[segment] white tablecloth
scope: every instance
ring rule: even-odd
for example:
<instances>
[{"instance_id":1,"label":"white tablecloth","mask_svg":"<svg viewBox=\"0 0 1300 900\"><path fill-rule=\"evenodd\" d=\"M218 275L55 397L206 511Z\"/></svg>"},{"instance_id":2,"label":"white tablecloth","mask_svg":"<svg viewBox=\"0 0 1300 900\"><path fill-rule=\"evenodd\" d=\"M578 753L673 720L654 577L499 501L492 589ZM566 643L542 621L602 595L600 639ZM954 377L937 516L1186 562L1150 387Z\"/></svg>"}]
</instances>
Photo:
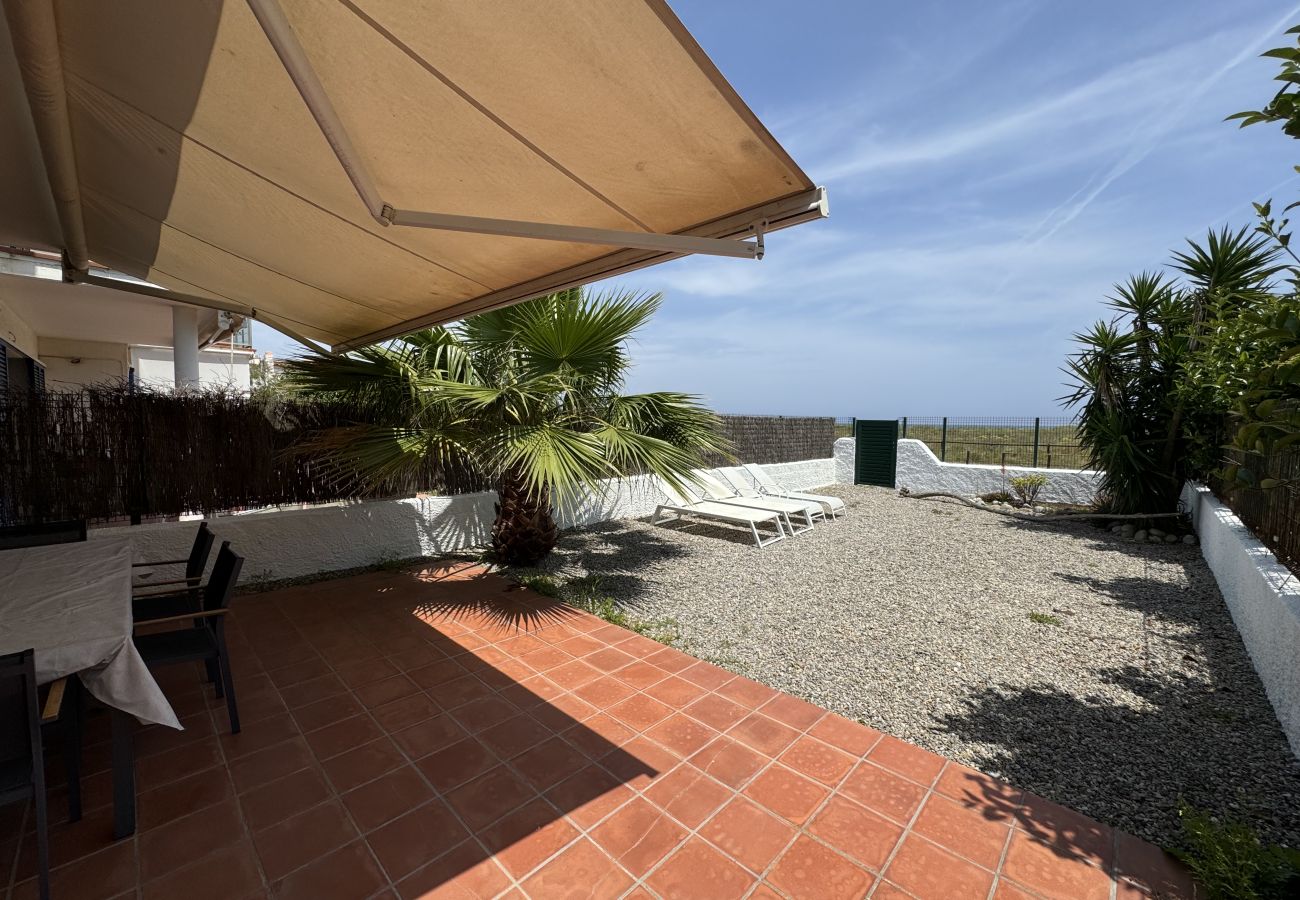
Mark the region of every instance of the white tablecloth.
<instances>
[{"instance_id":1,"label":"white tablecloth","mask_svg":"<svg viewBox=\"0 0 1300 900\"><path fill-rule=\"evenodd\" d=\"M44 683L76 673L90 693L104 703L136 716L140 721L182 728L175 713L137 651L132 639L131 584L131 550L129 538L115 538L0 551L0 654L34 648L37 682Z\"/></svg>"}]
</instances>

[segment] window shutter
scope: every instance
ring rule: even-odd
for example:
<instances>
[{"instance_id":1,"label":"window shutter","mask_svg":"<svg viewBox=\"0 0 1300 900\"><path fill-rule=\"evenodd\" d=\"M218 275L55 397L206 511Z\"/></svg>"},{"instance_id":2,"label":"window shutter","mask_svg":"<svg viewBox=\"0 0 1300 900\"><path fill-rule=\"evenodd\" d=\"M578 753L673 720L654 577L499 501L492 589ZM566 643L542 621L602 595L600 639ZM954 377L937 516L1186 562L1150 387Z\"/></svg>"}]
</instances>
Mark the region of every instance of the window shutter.
<instances>
[{"instance_id":1,"label":"window shutter","mask_svg":"<svg viewBox=\"0 0 1300 900\"><path fill-rule=\"evenodd\" d=\"M35 359L28 358L30 379L29 380L33 393L40 394L45 394L45 367Z\"/></svg>"},{"instance_id":2,"label":"window shutter","mask_svg":"<svg viewBox=\"0 0 1300 900\"><path fill-rule=\"evenodd\" d=\"M7 346L4 341L0 341L0 392L8 391L8 361Z\"/></svg>"}]
</instances>

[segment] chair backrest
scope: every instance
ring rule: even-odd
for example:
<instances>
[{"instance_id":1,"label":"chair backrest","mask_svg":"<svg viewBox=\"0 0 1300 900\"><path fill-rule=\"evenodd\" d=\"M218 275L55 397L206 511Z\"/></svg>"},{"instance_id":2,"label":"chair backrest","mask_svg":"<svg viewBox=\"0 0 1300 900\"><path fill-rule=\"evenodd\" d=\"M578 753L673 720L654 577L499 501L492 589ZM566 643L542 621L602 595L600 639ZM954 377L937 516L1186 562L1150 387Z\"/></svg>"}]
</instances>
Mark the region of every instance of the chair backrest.
<instances>
[{"instance_id":1,"label":"chair backrest","mask_svg":"<svg viewBox=\"0 0 1300 900\"><path fill-rule=\"evenodd\" d=\"M33 651L29 649L12 654L0 655L0 764L26 759L35 760L40 747L40 719Z\"/></svg>"},{"instance_id":2,"label":"chair backrest","mask_svg":"<svg viewBox=\"0 0 1300 900\"><path fill-rule=\"evenodd\" d=\"M231 550L229 541L224 541L219 549L210 578L204 590L202 607L204 611L225 608L228 604L243 565L244 558Z\"/></svg>"},{"instance_id":3,"label":"chair backrest","mask_svg":"<svg viewBox=\"0 0 1300 900\"><path fill-rule=\"evenodd\" d=\"M659 488L667 497L670 503L679 506L688 506L695 502L690 499L680 490L661 476L657 478Z\"/></svg>"},{"instance_id":4,"label":"chair backrest","mask_svg":"<svg viewBox=\"0 0 1300 900\"><path fill-rule=\"evenodd\" d=\"M760 486L770 491L779 491L783 488L759 465L750 463L743 466L746 472L750 474Z\"/></svg>"},{"instance_id":5,"label":"chair backrest","mask_svg":"<svg viewBox=\"0 0 1300 900\"><path fill-rule=\"evenodd\" d=\"M726 481L728 485L732 487L739 496L750 498L761 498L760 492L755 490L750 484L732 470L724 469L718 469L717 471Z\"/></svg>"},{"instance_id":6,"label":"chair backrest","mask_svg":"<svg viewBox=\"0 0 1300 900\"><path fill-rule=\"evenodd\" d=\"M85 541L87 536L87 526L85 520L68 520L24 525L0 527L0 550L22 548Z\"/></svg>"},{"instance_id":7,"label":"chair backrest","mask_svg":"<svg viewBox=\"0 0 1300 900\"><path fill-rule=\"evenodd\" d=\"M186 562L185 575L187 579L197 579L201 577L206 566L215 537L210 529L206 520L200 522L190 554Z\"/></svg>"},{"instance_id":8,"label":"chair backrest","mask_svg":"<svg viewBox=\"0 0 1300 900\"><path fill-rule=\"evenodd\" d=\"M737 492L709 474L701 470L694 473L697 484L701 487L707 498L711 498L716 500L727 499L737 496Z\"/></svg>"}]
</instances>

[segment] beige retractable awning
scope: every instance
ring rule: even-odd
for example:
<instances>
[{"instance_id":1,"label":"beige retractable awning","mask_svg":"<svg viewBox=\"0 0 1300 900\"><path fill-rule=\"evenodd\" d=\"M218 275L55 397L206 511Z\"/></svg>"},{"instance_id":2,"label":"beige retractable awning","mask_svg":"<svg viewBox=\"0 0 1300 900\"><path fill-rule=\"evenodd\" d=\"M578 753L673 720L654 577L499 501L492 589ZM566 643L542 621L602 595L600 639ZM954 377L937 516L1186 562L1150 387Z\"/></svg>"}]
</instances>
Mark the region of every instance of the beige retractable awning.
<instances>
[{"instance_id":1,"label":"beige retractable awning","mask_svg":"<svg viewBox=\"0 0 1300 900\"><path fill-rule=\"evenodd\" d=\"M825 198L745 105L662 0L211 0L204 2L5 0L0 45L0 243L63 251L75 271L91 260L219 307L251 315L342 349L691 253L739 256L734 266L757 265L764 233L826 215Z\"/></svg>"}]
</instances>

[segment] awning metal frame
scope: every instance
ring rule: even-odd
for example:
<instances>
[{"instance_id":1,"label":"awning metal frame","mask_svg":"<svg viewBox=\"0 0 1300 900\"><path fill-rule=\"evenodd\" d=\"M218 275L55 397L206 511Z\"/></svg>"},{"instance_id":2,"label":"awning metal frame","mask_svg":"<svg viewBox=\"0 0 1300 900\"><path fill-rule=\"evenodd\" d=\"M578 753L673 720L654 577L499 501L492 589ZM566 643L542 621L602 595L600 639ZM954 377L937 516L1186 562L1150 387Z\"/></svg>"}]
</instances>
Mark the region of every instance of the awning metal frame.
<instances>
[{"instance_id":1,"label":"awning metal frame","mask_svg":"<svg viewBox=\"0 0 1300 900\"><path fill-rule=\"evenodd\" d=\"M357 151L294 30L276 0L246 0L290 78L370 214L382 224L545 240L602 245L679 254L701 254L761 260L764 253L762 218L751 221L747 233L727 238L628 231L401 209L384 201ZM753 236L754 242L736 239Z\"/></svg>"}]
</instances>

